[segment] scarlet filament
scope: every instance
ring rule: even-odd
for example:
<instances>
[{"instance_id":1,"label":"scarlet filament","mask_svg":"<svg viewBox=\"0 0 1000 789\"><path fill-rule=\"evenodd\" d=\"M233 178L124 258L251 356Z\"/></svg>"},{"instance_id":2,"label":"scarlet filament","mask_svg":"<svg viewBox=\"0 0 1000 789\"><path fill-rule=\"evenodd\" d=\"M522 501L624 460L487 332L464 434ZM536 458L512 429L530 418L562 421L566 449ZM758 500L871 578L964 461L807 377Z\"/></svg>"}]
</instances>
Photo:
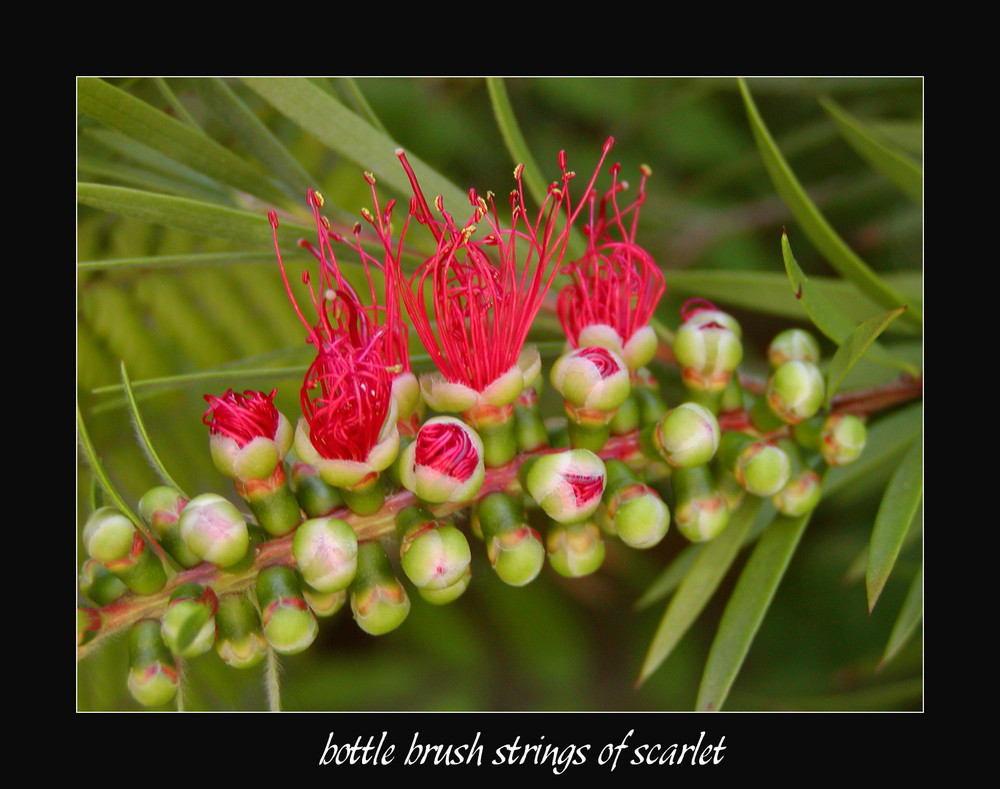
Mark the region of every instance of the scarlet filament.
<instances>
[{"instance_id":1,"label":"scarlet filament","mask_svg":"<svg viewBox=\"0 0 1000 789\"><path fill-rule=\"evenodd\" d=\"M259 437L274 438L279 422L278 412L273 403L276 390L266 395L261 392L248 390L240 394L230 389L222 396L204 395L204 399L210 404L203 416L203 422L209 427L211 435L220 434L233 439L241 448L254 439Z\"/></svg>"},{"instance_id":2,"label":"scarlet filament","mask_svg":"<svg viewBox=\"0 0 1000 789\"><path fill-rule=\"evenodd\" d=\"M414 457L418 465L431 468L441 473L461 481L469 480L479 463L479 455L465 427L457 424L431 422L422 427L417 437Z\"/></svg>"}]
</instances>

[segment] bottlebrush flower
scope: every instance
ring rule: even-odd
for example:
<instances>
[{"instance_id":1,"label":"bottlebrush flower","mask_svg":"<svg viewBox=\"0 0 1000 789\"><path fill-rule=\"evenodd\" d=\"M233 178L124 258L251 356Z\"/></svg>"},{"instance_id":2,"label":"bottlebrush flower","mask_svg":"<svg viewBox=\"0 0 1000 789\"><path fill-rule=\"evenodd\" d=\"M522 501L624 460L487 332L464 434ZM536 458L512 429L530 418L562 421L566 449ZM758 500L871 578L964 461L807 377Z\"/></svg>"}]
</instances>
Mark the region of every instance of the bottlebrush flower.
<instances>
[{"instance_id":1,"label":"bottlebrush flower","mask_svg":"<svg viewBox=\"0 0 1000 789\"><path fill-rule=\"evenodd\" d=\"M393 246L391 222L395 201L391 199L382 209L377 194L374 175L366 172L364 177L371 190L374 212L362 208L362 216L372 227L384 250L381 261L364 249L361 239L363 225L359 222L354 225L353 243L331 229L328 220L319 213L324 201L320 193L309 190L307 199L316 220L318 244L314 245L305 240L298 242L317 258L339 290L350 293L359 306L361 301L356 291L342 276L330 241L347 244L355 249L361 261L368 285L369 303L359 308L367 315L369 325L379 336L381 355L392 374L392 385L399 409L398 417L414 429L419 423L415 413L420 403L419 385L410 368L408 338L408 327L403 319L398 280L400 268L398 262L402 252L402 239L405 235L405 226L397 246ZM383 287L377 287L376 281L383 283Z\"/></svg>"},{"instance_id":2,"label":"bottlebrush flower","mask_svg":"<svg viewBox=\"0 0 1000 789\"><path fill-rule=\"evenodd\" d=\"M514 171L516 186L510 196L512 217L509 228L502 228L492 193L483 198L470 189L473 216L459 228L438 197L434 204L440 220L431 211L402 149L396 152L415 192L410 204L410 217L431 230L438 248L407 280L400 271L401 295L413 326L439 371L422 377L421 390L428 405L438 411L461 411L475 426L480 416L505 421L516 397L539 375L540 360L536 349L523 349L528 331L560 268L573 221L588 200L600 167L614 142L610 137L603 147L601 159L577 206L572 203L568 184L575 174L567 170L565 151L558 156L562 179L551 184L535 220L528 219L520 164ZM478 223L485 221L490 231L485 236L475 238Z\"/></svg>"},{"instance_id":3,"label":"bottlebrush flower","mask_svg":"<svg viewBox=\"0 0 1000 789\"><path fill-rule=\"evenodd\" d=\"M590 219L584 230L589 242L584 256L563 268L572 280L560 290L557 301L557 314L569 343L575 348L597 345L610 349L625 359L630 369L634 371L648 363L655 354L657 339L649 323L665 288L664 276L650 254L635 242L640 208L645 201L645 184L651 170L644 165L637 195L634 201L622 210L616 195L627 188L627 183L617 181L620 165L616 163L611 169L612 185L597 206L596 193L590 195Z\"/></svg>"},{"instance_id":4,"label":"bottlebrush flower","mask_svg":"<svg viewBox=\"0 0 1000 789\"><path fill-rule=\"evenodd\" d=\"M310 202L317 216L319 249L329 252L329 260L321 253L320 288L314 290L307 271L303 275L317 314L316 324L306 320L290 288L277 241L277 219L274 211L269 214L279 264L289 297L308 334L308 341L317 348L317 356L307 371L300 393L303 415L295 430L294 446L300 459L316 468L328 484L344 488L363 487L376 480L379 473L391 464L398 452L397 404L392 392L392 366L385 357L386 334L391 332L390 325L373 323L370 311L362 307L354 290L344 281L335 265L325 220L317 214L321 199L317 192L310 192Z\"/></svg>"},{"instance_id":5,"label":"bottlebrush flower","mask_svg":"<svg viewBox=\"0 0 1000 789\"><path fill-rule=\"evenodd\" d=\"M262 479L270 476L291 447L293 432L290 421L276 409L273 402L277 390L273 390L268 394L248 390L240 394L230 389L222 396L204 395L209 407L203 416L203 422L210 428L210 450L215 465L223 473L236 480Z\"/></svg>"}]
</instances>

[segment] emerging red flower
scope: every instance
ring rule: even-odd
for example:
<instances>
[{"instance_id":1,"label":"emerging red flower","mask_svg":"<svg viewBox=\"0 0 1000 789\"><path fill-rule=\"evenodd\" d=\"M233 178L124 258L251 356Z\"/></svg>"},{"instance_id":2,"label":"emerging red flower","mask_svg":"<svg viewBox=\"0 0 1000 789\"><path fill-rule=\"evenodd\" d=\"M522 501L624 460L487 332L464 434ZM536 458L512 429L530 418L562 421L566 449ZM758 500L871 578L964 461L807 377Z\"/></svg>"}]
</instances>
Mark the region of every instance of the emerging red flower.
<instances>
[{"instance_id":1,"label":"emerging red flower","mask_svg":"<svg viewBox=\"0 0 1000 789\"><path fill-rule=\"evenodd\" d=\"M209 427L211 435L222 435L232 439L241 448L256 438L274 439L279 423L279 413L273 403L277 390L273 390L268 394L248 390L241 394L230 389L222 396L204 395L204 398L210 405L203 416L203 422Z\"/></svg>"},{"instance_id":2,"label":"emerging red flower","mask_svg":"<svg viewBox=\"0 0 1000 789\"><path fill-rule=\"evenodd\" d=\"M648 252L635 242L640 208L646 199L645 184L650 172L644 165L637 195L631 204L622 209L618 202L618 193L626 189L628 184L618 181L620 165L616 163L611 169L612 185L598 205L594 191L590 196L590 219L584 231L588 238L588 247L583 257L568 264L563 270L572 280L560 290L557 302L557 313L567 338L574 347L593 342L596 335L580 339L581 332L593 326L608 326L617 333L622 352L633 368L640 367L630 357L644 357L645 353L628 353L629 344L636 335L646 329L665 290L665 277Z\"/></svg>"},{"instance_id":3,"label":"emerging red flower","mask_svg":"<svg viewBox=\"0 0 1000 789\"><path fill-rule=\"evenodd\" d=\"M439 196L435 203L440 220L431 211L403 151L396 152L410 180L414 195L410 205L410 217L431 230L438 248L408 279L399 271L402 298L412 323L428 352L446 381L480 392L516 366L531 325L560 267L574 219L587 203L600 167L614 142L610 137L603 147L600 161L577 206L570 199L569 182L575 174L566 170L566 152L560 152L561 181L552 183L534 221L528 217L522 182L522 165L515 169L516 188L509 194L512 216L509 229L501 226L492 192L484 198L469 190L473 215L462 227L457 226ZM486 221L490 232L481 238L473 238L479 222Z\"/></svg>"}]
</instances>

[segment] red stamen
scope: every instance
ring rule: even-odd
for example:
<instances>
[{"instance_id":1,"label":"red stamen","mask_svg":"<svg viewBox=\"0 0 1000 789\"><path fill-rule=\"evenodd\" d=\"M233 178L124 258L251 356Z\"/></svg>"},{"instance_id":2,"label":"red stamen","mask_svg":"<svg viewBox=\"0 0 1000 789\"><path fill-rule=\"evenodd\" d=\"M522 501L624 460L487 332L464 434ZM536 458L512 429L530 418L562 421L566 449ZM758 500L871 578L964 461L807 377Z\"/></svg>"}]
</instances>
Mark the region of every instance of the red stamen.
<instances>
[{"instance_id":1,"label":"red stamen","mask_svg":"<svg viewBox=\"0 0 1000 789\"><path fill-rule=\"evenodd\" d=\"M464 482L475 472L479 459L478 454L466 429L454 423L430 423L421 428L417 438L414 457L417 464L432 468L446 475Z\"/></svg>"},{"instance_id":2,"label":"red stamen","mask_svg":"<svg viewBox=\"0 0 1000 789\"><path fill-rule=\"evenodd\" d=\"M586 505L602 495L604 487L604 477L600 475L596 476L588 476L566 473L564 478L571 488L574 494L576 505L581 506Z\"/></svg>"},{"instance_id":3,"label":"red stamen","mask_svg":"<svg viewBox=\"0 0 1000 789\"><path fill-rule=\"evenodd\" d=\"M278 412L272 402L277 391L273 389L269 395L249 390L239 394L230 389L221 397L210 395L203 395L210 406L203 416L203 421L210 429L210 434L222 434L234 440L241 448L257 437L274 438L279 421Z\"/></svg>"},{"instance_id":4,"label":"red stamen","mask_svg":"<svg viewBox=\"0 0 1000 789\"><path fill-rule=\"evenodd\" d=\"M595 346L585 348L580 351L580 355L589 360L595 365L602 379L605 379L617 373L622 369L618 362L613 358L608 350L602 347Z\"/></svg>"},{"instance_id":5,"label":"red stamen","mask_svg":"<svg viewBox=\"0 0 1000 789\"><path fill-rule=\"evenodd\" d=\"M533 224L527 218L520 165L515 171L516 186L510 198L512 220L509 229L502 228L492 192L482 198L470 190L473 216L459 229L439 198L434 204L443 219L434 217L402 149L396 152L415 192L410 205L410 217L428 226L437 242L437 251L408 279L403 276L397 258L394 262L404 304L414 327L428 352L446 379L481 391L516 364L531 325L560 268L572 225L583 206L590 202L593 185L613 141L609 138L578 206L572 204L568 186L574 174L566 170L565 153L560 154L561 181L551 185ZM490 230L482 239L473 240L477 223L485 220ZM565 212L565 223L558 221Z\"/></svg>"},{"instance_id":6,"label":"red stamen","mask_svg":"<svg viewBox=\"0 0 1000 789\"><path fill-rule=\"evenodd\" d=\"M716 311L717 307L711 302L706 299L698 297L694 297L684 302L680 310L682 321L686 322L696 314L703 311Z\"/></svg>"},{"instance_id":7,"label":"red stamen","mask_svg":"<svg viewBox=\"0 0 1000 789\"><path fill-rule=\"evenodd\" d=\"M597 206L595 192L589 195L590 218L584 232L588 238L588 249L582 258L569 264L564 270L572 279L560 292L557 301L557 314L568 339L576 347L581 330L593 324L605 324L615 329L625 343L634 333L649 323L665 290L665 280L662 272L651 257L635 240L640 209L646 198L645 185L650 170L644 166L636 199L624 209L618 205L617 194L627 188L627 184L617 181L620 164L611 166L612 184Z\"/></svg>"},{"instance_id":8,"label":"red stamen","mask_svg":"<svg viewBox=\"0 0 1000 789\"><path fill-rule=\"evenodd\" d=\"M303 413L309 425L311 443L323 458L364 461L377 442L389 410L391 394L391 378L378 350L376 337L365 348L359 349L341 335L320 352L306 374L300 395Z\"/></svg>"}]
</instances>

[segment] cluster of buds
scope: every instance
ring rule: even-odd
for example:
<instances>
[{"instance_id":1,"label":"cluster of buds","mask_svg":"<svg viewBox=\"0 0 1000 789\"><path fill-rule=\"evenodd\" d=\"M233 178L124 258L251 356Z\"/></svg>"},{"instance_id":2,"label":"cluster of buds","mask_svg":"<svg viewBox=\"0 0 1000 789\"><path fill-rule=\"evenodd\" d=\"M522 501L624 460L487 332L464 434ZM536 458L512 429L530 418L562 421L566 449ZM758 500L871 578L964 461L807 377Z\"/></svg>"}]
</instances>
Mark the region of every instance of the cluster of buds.
<instances>
[{"instance_id":1,"label":"cluster of buds","mask_svg":"<svg viewBox=\"0 0 1000 789\"><path fill-rule=\"evenodd\" d=\"M638 192L625 204L619 165L610 166L611 186L601 195L595 186L613 141L608 139L590 179L577 191L565 155L536 215L528 216L520 166L515 169L509 222L501 221L493 194L469 193L471 217L458 223L439 198L428 202L403 151L396 152L414 193L397 241L392 236L393 201L380 205L373 175L365 174L374 203L351 233L339 234L322 214L323 197L311 189L306 197L316 225L316 240L299 242L319 263L318 277L301 276L313 307L308 317L296 299L280 252L276 212L268 214L285 289L315 354L298 388L301 413L294 424L275 407L276 390L204 395L211 457L249 513L216 492L188 498L172 487L154 487L138 503L142 524L111 508L97 509L82 532L87 554L79 587L89 601L78 614L81 644L100 632L103 611L130 595L164 595L162 611L132 623L128 688L142 705L166 705L177 691L182 663L213 649L229 666L248 669L270 653L297 654L315 642L320 620L348 607L360 629L375 636L390 633L407 620L413 591L434 606L457 600L471 582L473 551L459 524L467 523L500 581L517 587L532 582L548 566L559 575L576 579L601 568L612 540L645 551L664 541L672 521L685 539L699 543L722 533L743 496L768 497L784 515L805 515L819 502L820 466L852 462L865 446L865 423L850 414L821 414L825 393L817 340L799 329L781 333L769 347L770 380L752 403L737 374L743 353L740 325L704 299L685 303L671 349L688 397L669 407L651 370L659 346L652 320L665 287L662 270L635 239L649 168L642 166ZM541 414L542 359L527 333L560 273L567 278L554 303L567 343L546 377L563 401L564 431L549 429ZM408 275L402 268L404 238L416 225L428 229L434 250ZM337 265L336 244L360 259L368 288L351 286ZM404 313L435 368L418 376L409 365L409 330ZM571 228L586 213L586 249L578 259L567 259ZM235 591L215 591L205 577L248 577ZM731 410L747 416L735 429L725 418ZM468 507L469 519L450 517Z\"/></svg>"}]
</instances>

